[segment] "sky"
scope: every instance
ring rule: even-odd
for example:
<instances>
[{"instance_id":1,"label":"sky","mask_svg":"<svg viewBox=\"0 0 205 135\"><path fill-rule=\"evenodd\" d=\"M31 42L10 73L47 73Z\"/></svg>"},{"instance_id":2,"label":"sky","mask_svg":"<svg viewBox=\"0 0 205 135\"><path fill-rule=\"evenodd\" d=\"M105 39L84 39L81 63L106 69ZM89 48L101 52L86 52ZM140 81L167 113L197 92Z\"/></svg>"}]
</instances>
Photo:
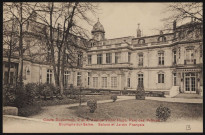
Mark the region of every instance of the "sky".
<instances>
[{"instance_id":1,"label":"sky","mask_svg":"<svg viewBox=\"0 0 205 135\"><path fill-rule=\"evenodd\" d=\"M94 22L97 22L98 17L105 30L105 36L107 39L123 37L130 36L135 36L136 38L136 31L138 27L138 23L140 23L140 28L143 33L143 36L153 35L154 34L158 34L159 32L160 31L155 29L163 29L163 23L161 20L162 18L167 17L165 12L164 12L168 3L132 3L134 2L128 3L123 3L125 2L121 3L99 3L98 2L100 11L99 9L97 16L93 18ZM90 31L92 30L92 26L89 26L88 29Z\"/></svg>"},{"instance_id":2,"label":"sky","mask_svg":"<svg viewBox=\"0 0 205 135\"><path fill-rule=\"evenodd\" d=\"M136 38L136 31L138 27L138 23L140 24L140 28L143 36L147 36L152 35L159 34L159 30L163 30L163 22L160 20L166 17L167 17L166 8L167 7L169 3L167 2L156 3L156 2L152 3L144 2L145 3L135 2L128 2L130 3L123 2L119 3L113 2L99 2L93 4L98 4L99 8L99 9L96 14L96 16L91 15L89 16L92 21L93 19L93 23L92 26L85 23L86 22L80 21L78 23L90 32L90 38L91 36L91 32L93 25L97 22L98 18L103 26L104 26L105 34L105 38L109 39L130 36L135 36Z\"/></svg>"}]
</instances>

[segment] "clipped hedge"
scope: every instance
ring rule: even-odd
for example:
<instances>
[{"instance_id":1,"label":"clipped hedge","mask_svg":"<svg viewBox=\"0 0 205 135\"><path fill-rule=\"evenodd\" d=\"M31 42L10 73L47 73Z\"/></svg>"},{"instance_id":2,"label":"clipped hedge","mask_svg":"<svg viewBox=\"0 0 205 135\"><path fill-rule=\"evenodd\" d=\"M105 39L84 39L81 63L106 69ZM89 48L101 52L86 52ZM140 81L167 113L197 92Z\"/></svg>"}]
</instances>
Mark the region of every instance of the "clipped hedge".
<instances>
[{"instance_id":1,"label":"clipped hedge","mask_svg":"<svg viewBox=\"0 0 205 135\"><path fill-rule=\"evenodd\" d=\"M111 99L113 100L114 103L117 99L117 95L111 95Z\"/></svg>"},{"instance_id":2,"label":"clipped hedge","mask_svg":"<svg viewBox=\"0 0 205 135\"><path fill-rule=\"evenodd\" d=\"M94 112L97 108L97 100L93 99L91 99L87 101L87 105L90 109L90 113L94 113Z\"/></svg>"}]
</instances>

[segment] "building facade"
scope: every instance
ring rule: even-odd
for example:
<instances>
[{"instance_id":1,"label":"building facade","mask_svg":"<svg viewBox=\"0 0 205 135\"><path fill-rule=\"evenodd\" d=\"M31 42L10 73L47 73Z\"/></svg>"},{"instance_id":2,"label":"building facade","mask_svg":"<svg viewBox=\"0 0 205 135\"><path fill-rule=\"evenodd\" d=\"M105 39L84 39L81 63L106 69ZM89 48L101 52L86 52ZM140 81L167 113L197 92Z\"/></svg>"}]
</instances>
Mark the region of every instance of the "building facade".
<instances>
[{"instance_id":1,"label":"building facade","mask_svg":"<svg viewBox=\"0 0 205 135\"><path fill-rule=\"evenodd\" d=\"M67 65L64 75L64 85L68 86L72 84L77 87L81 86L87 89L113 90L120 91L135 91L139 83L143 83L145 91L163 91L169 94L174 92L176 93L192 93L201 94L203 90L203 24L196 22L191 22L180 26L176 26L176 22L173 23L173 32L164 34L161 30L158 35L146 36L141 36L141 31L138 26L136 37L131 36L112 39L105 39L105 31L103 25L98 21L93 27L91 33L93 38L89 40L86 51L83 51L83 60L81 68L71 68ZM32 58L24 60L24 82L26 83L30 82L43 83L54 83L54 78L52 68L50 64L46 64L42 62L35 62ZM18 59L12 58L13 67L9 76L15 76L16 72L14 71L18 69ZM4 62L3 66L4 78L5 79L8 73L6 64L8 59L4 56L3 60Z\"/></svg>"}]
</instances>

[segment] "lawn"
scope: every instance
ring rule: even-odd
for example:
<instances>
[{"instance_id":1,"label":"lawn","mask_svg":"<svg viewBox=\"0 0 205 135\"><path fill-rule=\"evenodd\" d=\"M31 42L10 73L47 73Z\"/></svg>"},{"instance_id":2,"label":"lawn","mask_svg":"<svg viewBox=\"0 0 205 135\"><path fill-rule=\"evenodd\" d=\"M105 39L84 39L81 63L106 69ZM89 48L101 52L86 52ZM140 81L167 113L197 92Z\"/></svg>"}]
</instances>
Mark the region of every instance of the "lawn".
<instances>
[{"instance_id":1,"label":"lawn","mask_svg":"<svg viewBox=\"0 0 205 135\"><path fill-rule=\"evenodd\" d=\"M131 119L135 120L144 119L144 120L148 119L152 119L156 120L156 109L161 105L168 107L171 111L171 115L169 119L167 121L189 120L201 120L202 122L203 116L203 105L201 104L180 103L163 102L159 101L147 100L125 100L127 101L110 102L108 103L98 104L96 111L94 113L90 113L88 107L86 106L81 106L71 107L68 109L74 109L75 111L75 115L82 118L94 120L123 119Z\"/></svg>"}]
</instances>

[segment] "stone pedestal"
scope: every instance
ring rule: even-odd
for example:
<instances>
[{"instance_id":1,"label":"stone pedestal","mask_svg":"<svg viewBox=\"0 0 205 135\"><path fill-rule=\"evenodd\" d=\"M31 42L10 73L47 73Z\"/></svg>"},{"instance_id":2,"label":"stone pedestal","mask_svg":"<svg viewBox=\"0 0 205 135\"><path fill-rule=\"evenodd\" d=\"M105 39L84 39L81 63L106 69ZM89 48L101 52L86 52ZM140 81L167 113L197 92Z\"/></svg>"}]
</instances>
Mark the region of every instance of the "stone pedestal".
<instances>
[{"instance_id":1,"label":"stone pedestal","mask_svg":"<svg viewBox=\"0 0 205 135\"><path fill-rule=\"evenodd\" d=\"M3 108L3 115L13 115L18 116L18 108L16 107L6 106L4 107Z\"/></svg>"}]
</instances>

